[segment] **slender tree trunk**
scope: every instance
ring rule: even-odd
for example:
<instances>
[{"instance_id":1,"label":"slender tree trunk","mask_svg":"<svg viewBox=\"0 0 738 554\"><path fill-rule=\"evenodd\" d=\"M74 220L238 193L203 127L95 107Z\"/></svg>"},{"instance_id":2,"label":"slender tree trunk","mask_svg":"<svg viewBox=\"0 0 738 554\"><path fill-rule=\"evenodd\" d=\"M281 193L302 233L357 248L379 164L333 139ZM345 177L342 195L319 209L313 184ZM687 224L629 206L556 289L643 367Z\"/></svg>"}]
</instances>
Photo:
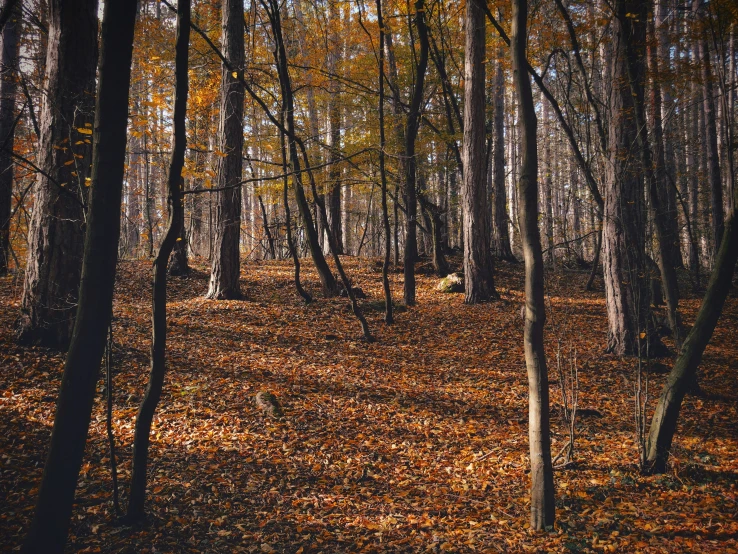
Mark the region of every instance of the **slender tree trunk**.
<instances>
[{"instance_id":1,"label":"slender tree trunk","mask_svg":"<svg viewBox=\"0 0 738 554\"><path fill-rule=\"evenodd\" d=\"M299 295L309 304L312 300L311 295L306 292L302 286L300 278L300 262L294 242L291 227L291 214L289 202L287 170L288 172L287 158L287 154L285 142L285 134L280 131L280 145L283 176L283 200L285 212L286 237L288 248L294 264L294 280L296 289ZM284 123L284 110L280 110L280 114L281 122Z\"/></svg>"},{"instance_id":2,"label":"slender tree trunk","mask_svg":"<svg viewBox=\"0 0 738 554\"><path fill-rule=\"evenodd\" d=\"M388 212L387 197L387 180L385 162L385 148L386 144L385 135L384 106L384 84L385 38L384 21L382 11L382 0L376 0L377 18L379 29L379 69L378 73L379 93L378 107L380 139L379 164L381 184L381 198L382 220L384 232L384 259L382 269L382 279L385 302L385 323L389 325L394 322L392 297L388 274L390 261L391 247L391 232Z\"/></svg>"},{"instance_id":3,"label":"slender tree trunk","mask_svg":"<svg viewBox=\"0 0 738 554\"><path fill-rule=\"evenodd\" d=\"M486 22L484 10L481 4L484 0L468 0L466 4L465 27L465 52L463 168L462 204L463 208L465 302L470 305L498 298L494 283L493 266L490 244L490 214L486 182L487 158L485 144L485 80Z\"/></svg>"},{"instance_id":4,"label":"slender tree trunk","mask_svg":"<svg viewBox=\"0 0 738 554\"><path fill-rule=\"evenodd\" d=\"M10 154L13 150L16 124L15 102L17 85L18 57L18 42L21 20L20 4L12 4L12 0L6 0L3 5L3 11L9 15L2 32L0 59L0 140L3 147L0 151L0 277L7 274L11 255L10 232L10 223L13 185L14 179L14 165Z\"/></svg>"},{"instance_id":5,"label":"slender tree trunk","mask_svg":"<svg viewBox=\"0 0 738 554\"><path fill-rule=\"evenodd\" d=\"M531 87L527 71L526 53L527 35L527 0L513 0L511 40L511 51L513 78L519 101L519 116L522 123L520 140L522 156L521 174L518 185L520 229L526 270L525 289L525 320L524 341L529 387L529 438L531 469L531 527L536 530L552 526L555 518L555 506L553 472L550 447L549 410L549 388L543 337L545 320L543 260L538 223L538 192L537 179L538 169L536 129L537 124Z\"/></svg>"},{"instance_id":6,"label":"slender tree trunk","mask_svg":"<svg viewBox=\"0 0 738 554\"><path fill-rule=\"evenodd\" d=\"M222 76L220 104L219 147L222 153L218 161L217 188L231 187L219 192L216 216L216 231L209 288L206 297L212 299L238 299L242 297L239 281L240 273L240 235L242 194L240 182L242 178L244 89L241 80L244 64L244 30L243 3L236 0L223 0L222 11L222 52L235 72L222 64Z\"/></svg>"},{"instance_id":7,"label":"slender tree trunk","mask_svg":"<svg viewBox=\"0 0 738 554\"><path fill-rule=\"evenodd\" d=\"M733 212L725 227L724 236L706 292L694 324L686 338L674 366L665 384L653 417L647 443L647 460L653 473L661 473L665 471L674 435L676 431L681 404L686 393L693 384L704 351L712 335L731 287L731 282L738 255L738 221Z\"/></svg>"},{"instance_id":8,"label":"slender tree trunk","mask_svg":"<svg viewBox=\"0 0 738 554\"><path fill-rule=\"evenodd\" d=\"M313 222L313 217L307 200L305 196L297 142L295 134L294 109L294 100L286 53L282 39L281 20L279 6L275 6L270 3L272 12L270 16L272 29L276 43L275 58L277 63L288 137L288 143L290 163L294 174L293 179L295 194L300 214L303 220L308 245L313 261L320 278L323 292L327 297L337 294L337 282L326 261L321 248L320 239ZM305 168L310 179L313 179L305 151ZM314 194L316 205L321 201L315 189Z\"/></svg>"},{"instance_id":9,"label":"slender tree trunk","mask_svg":"<svg viewBox=\"0 0 738 554\"><path fill-rule=\"evenodd\" d=\"M176 239L168 268L168 274L172 276L183 276L189 274L188 253L188 238L185 223L184 198L182 198L173 205L169 199L170 208L178 211L179 213L176 219L178 222L179 227L176 231ZM184 180L181 181L180 188L184 190ZM160 245L160 253L162 247Z\"/></svg>"},{"instance_id":10,"label":"slender tree trunk","mask_svg":"<svg viewBox=\"0 0 738 554\"><path fill-rule=\"evenodd\" d=\"M127 518L130 523L143 519L146 494L147 470L150 431L155 411L161 397L166 369L166 327L167 265L183 226L182 171L185 159L186 143L186 114L188 90L188 59L190 28L190 0L177 0L177 28L175 70L175 89L173 123L174 128L172 152L167 182L168 186L169 221L166 233L153 264L152 327L152 339L149 381L137 414L133 450L133 464Z\"/></svg>"},{"instance_id":11,"label":"slender tree trunk","mask_svg":"<svg viewBox=\"0 0 738 554\"><path fill-rule=\"evenodd\" d=\"M82 461L108 328L110 323L120 227L122 187L124 171L130 78L136 8L136 2L105 2L102 26L97 102L95 115L89 208L84 245L84 259L75 326L66 360L48 454L41 482L34 517L27 534L23 552L37 554L61 554L65 547L77 481Z\"/></svg>"},{"instance_id":12,"label":"slender tree trunk","mask_svg":"<svg viewBox=\"0 0 738 554\"><path fill-rule=\"evenodd\" d=\"M429 41L425 18L425 7L424 0L415 0L415 23L420 43L420 52L416 69L415 84L408 114L405 137L405 178L404 197L406 209L406 225L404 257L404 301L407 306L412 306L416 304L415 291L415 262L417 258L417 202L416 185L417 161L415 153L416 141L420 123L424 83L428 63L429 51Z\"/></svg>"},{"instance_id":13,"label":"slender tree trunk","mask_svg":"<svg viewBox=\"0 0 738 554\"><path fill-rule=\"evenodd\" d=\"M504 121L505 107L505 85L502 59L504 50L501 48L498 54L499 59L496 65L494 92L494 127L493 166L494 214L492 250L495 256L502 260L515 261L510 242L509 229L509 218L507 208L507 195L505 179L505 157Z\"/></svg>"},{"instance_id":14,"label":"slender tree trunk","mask_svg":"<svg viewBox=\"0 0 738 554\"><path fill-rule=\"evenodd\" d=\"M78 296L82 258L86 195L91 151L90 138L93 113L97 48L97 0L49 0L49 32L45 80L47 87L40 118L39 166L44 173L38 176L34 189L35 200L28 238L28 253L18 332L19 341L64 349L68 346L74 322Z\"/></svg>"},{"instance_id":15,"label":"slender tree trunk","mask_svg":"<svg viewBox=\"0 0 738 554\"><path fill-rule=\"evenodd\" d=\"M705 123L704 136L706 142L708 171L710 188L710 207L712 218L712 228L714 244L713 252L718 253L723 233L724 223L723 194L717 136L715 101L713 95L712 70L708 43L703 32L698 40L704 107L704 119ZM699 18L703 10L701 0L693 0L692 9L694 14Z\"/></svg>"}]
</instances>

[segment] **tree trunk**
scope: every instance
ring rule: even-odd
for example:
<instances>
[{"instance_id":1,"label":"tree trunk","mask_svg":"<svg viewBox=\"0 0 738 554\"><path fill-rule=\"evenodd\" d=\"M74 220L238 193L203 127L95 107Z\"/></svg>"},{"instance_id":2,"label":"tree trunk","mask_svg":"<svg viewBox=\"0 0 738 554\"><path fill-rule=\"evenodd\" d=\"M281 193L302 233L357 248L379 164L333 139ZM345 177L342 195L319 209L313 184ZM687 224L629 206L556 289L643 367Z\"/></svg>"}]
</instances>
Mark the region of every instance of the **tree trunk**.
<instances>
[{"instance_id":1,"label":"tree trunk","mask_svg":"<svg viewBox=\"0 0 738 554\"><path fill-rule=\"evenodd\" d=\"M425 18L425 9L424 0L415 0L415 22L420 43L420 53L416 69L415 84L408 114L405 137L405 178L404 197L406 210L406 226L404 256L404 301L407 306L415 306L415 277L414 268L417 257L417 203L416 184L417 162L415 153L416 141L420 123L424 83L428 63L429 51L429 41Z\"/></svg>"},{"instance_id":2,"label":"tree trunk","mask_svg":"<svg viewBox=\"0 0 738 554\"><path fill-rule=\"evenodd\" d=\"M102 26L100 60L93 140L92 168L88 218L84 244L84 259L75 326L66 360L57 406L49 453L45 465L34 517L27 534L23 552L36 554L62 554L66 542L77 480L81 466L100 366L111 316L120 227L122 187L124 171L130 78L136 8L136 2L105 2Z\"/></svg>"},{"instance_id":3,"label":"tree trunk","mask_svg":"<svg viewBox=\"0 0 738 554\"><path fill-rule=\"evenodd\" d=\"M171 197L169 201L170 208L179 212L175 219L178 223L179 228L176 231L176 239L168 268L168 274L171 276L184 276L189 273L188 256L188 239L185 225L184 202L183 198L172 205ZM184 188L184 180L182 180L180 186L183 191ZM162 247L160 246L160 254Z\"/></svg>"},{"instance_id":4,"label":"tree trunk","mask_svg":"<svg viewBox=\"0 0 738 554\"><path fill-rule=\"evenodd\" d=\"M463 156L463 182L462 191L464 252L465 303L473 304L498 298L494 283L493 264L490 247L490 214L486 182L487 158L485 144L485 61L486 43L485 14L479 0L469 0L466 5L465 26L465 54Z\"/></svg>"},{"instance_id":5,"label":"tree trunk","mask_svg":"<svg viewBox=\"0 0 738 554\"><path fill-rule=\"evenodd\" d=\"M609 162L607 166L603 229L604 276L608 319L608 351L618 355L639 354L640 332L646 332L649 310L649 290L645 259L644 243L645 224L642 179L639 164L631 159L633 145L637 143L637 129L631 88L629 84L626 47L628 41L645 41L645 36L636 36L637 29L632 26L626 14L639 12L637 0L618 0L615 6L615 16L613 20L611 52L608 57L608 74L612 83L609 140Z\"/></svg>"},{"instance_id":6,"label":"tree trunk","mask_svg":"<svg viewBox=\"0 0 738 554\"><path fill-rule=\"evenodd\" d=\"M338 293L337 282L330 269L323 254L320 242L320 237L317 233L310 207L305 195L297 142L295 132L294 109L294 97L289 73L288 62L282 37L280 8L270 4L273 12L269 14L276 44L275 59L277 63L287 132L290 163L292 167L294 188L299 211L303 221L309 250L320 279L324 295L332 296ZM304 151L305 168L310 179L314 179L308 163L306 151ZM321 202L316 189L314 193L316 206Z\"/></svg>"},{"instance_id":7,"label":"tree trunk","mask_svg":"<svg viewBox=\"0 0 738 554\"><path fill-rule=\"evenodd\" d=\"M520 140L522 156L520 180L518 185L520 229L526 270L525 289L525 320L524 341L529 387L529 438L531 469L531 511L530 524L535 531L554 525L555 507L553 472L550 448L549 409L549 387L543 337L545 318L543 260L538 223L538 191L537 180L538 168L536 134L537 123L531 87L527 71L526 54L527 32L527 0L513 0L511 50L513 77L519 101L519 116L522 123Z\"/></svg>"},{"instance_id":8,"label":"tree trunk","mask_svg":"<svg viewBox=\"0 0 738 554\"><path fill-rule=\"evenodd\" d=\"M240 184L242 177L244 87L240 80L244 65L244 30L243 3L235 0L223 0L222 11L222 52L233 71L222 64L222 79L220 97L219 147L221 154L218 160L217 188L231 187L217 193L216 231L209 288L206 297L212 299L238 299L242 297L239 281L240 273L240 234L242 193Z\"/></svg>"},{"instance_id":9,"label":"tree trunk","mask_svg":"<svg viewBox=\"0 0 738 554\"><path fill-rule=\"evenodd\" d=\"M713 333L731 286L732 277L738 256L738 222L734 211L725 227L724 236L707 289L693 327L686 338L674 366L665 384L653 417L647 443L647 460L652 472L662 474L665 470L677 425L681 404L686 393L693 384L702 355Z\"/></svg>"},{"instance_id":10,"label":"tree trunk","mask_svg":"<svg viewBox=\"0 0 738 554\"><path fill-rule=\"evenodd\" d=\"M154 414L162 393L166 367L166 323L167 269L168 261L183 227L182 170L184 165L186 146L186 114L188 90L188 58L190 27L190 0L179 0L177 4L177 28L175 70L175 91L173 121L174 131L172 152L167 182L168 186L169 221L166 233L153 264L152 329L152 339L149 382L140 405L136 419L133 449L133 463L127 517L128 523L143 520L146 492L149 439Z\"/></svg>"},{"instance_id":11,"label":"tree trunk","mask_svg":"<svg viewBox=\"0 0 738 554\"><path fill-rule=\"evenodd\" d=\"M391 232L389 220L387 200L387 180L385 164L385 147L384 94L384 86L385 34L382 10L382 0L376 0L377 18L379 30L379 55L378 66L379 95L378 106L380 139L379 162L381 185L381 198L382 220L384 232L384 259L382 269L382 279L385 302L385 323L389 325L394 322L392 298L390 285L388 276L391 250Z\"/></svg>"},{"instance_id":12,"label":"tree trunk","mask_svg":"<svg viewBox=\"0 0 738 554\"><path fill-rule=\"evenodd\" d=\"M502 260L515 261L510 242L509 229L509 218L507 208L507 195L505 179L505 152L504 129L505 97L505 86L503 64L502 65L503 49L498 52L499 59L496 65L494 92L494 133L493 156L493 196L494 200L493 215L493 231L492 250L495 256Z\"/></svg>"},{"instance_id":13,"label":"tree trunk","mask_svg":"<svg viewBox=\"0 0 738 554\"><path fill-rule=\"evenodd\" d=\"M49 32L45 81L47 85L40 119L39 166L43 173L38 175L34 190L35 199L28 238L28 253L18 332L19 341L63 349L68 346L74 322L80 282L85 218L84 207L86 201L91 149L90 138L93 115L97 45L97 0L49 0Z\"/></svg>"},{"instance_id":14,"label":"tree trunk","mask_svg":"<svg viewBox=\"0 0 738 554\"><path fill-rule=\"evenodd\" d=\"M724 223L723 195L716 127L717 114L715 110L715 101L713 95L712 73L709 47L703 31L701 32L698 41L704 108L704 136L706 144L708 170L710 189L710 207L712 218L712 228L714 244L713 252L718 253L723 233ZM701 0L693 0L692 9L698 20L702 14L703 6Z\"/></svg>"},{"instance_id":15,"label":"tree trunk","mask_svg":"<svg viewBox=\"0 0 738 554\"><path fill-rule=\"evenodd\" d=\"M12 0L6 0L3 6L3 10L8 13L8 19L2 31L2 41L0 55L0 138L3 147L0 151L0 276L7 275L11 253L10 236L10 225L13 183L14 179L14 165L10 154L13 150L16 123L15 102L17 83L18 59L18 39L21 21L20 5L11 4Z\"/></svg>"}]
</instances>

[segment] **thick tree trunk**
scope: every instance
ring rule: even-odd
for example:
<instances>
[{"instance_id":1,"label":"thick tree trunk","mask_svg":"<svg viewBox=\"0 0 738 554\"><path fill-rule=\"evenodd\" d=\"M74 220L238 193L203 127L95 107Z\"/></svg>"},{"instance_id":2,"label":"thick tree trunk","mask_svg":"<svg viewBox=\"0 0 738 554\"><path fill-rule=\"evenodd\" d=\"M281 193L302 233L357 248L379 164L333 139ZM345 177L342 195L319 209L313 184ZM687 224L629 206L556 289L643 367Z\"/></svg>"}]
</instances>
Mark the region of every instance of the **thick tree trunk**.
<instances>
[{"instance_id":1,"label":"thick tree trunk","mask_svg":"<svg viewBox=\"0 0 738 554\"><path fill-rule=\"evenodd\" d=\"M505 151L504 128L505 100L505 88L504 73L502 61L503 53L502 48L498 54L499 60L496 66L494 89L494 131L493 158L493 228L492 251L494 255L500 259L511 261L515 261L510 242L509 229L509 218L507 208L507 193L505 179Z\"/></svg>"},{"instance_id":2,"label":"thick tree trunk","mask_svg":"<svg viewBox=\"0 0 738 554\"><path fill-rule=\"evenodd\" d=\"M463 153L462 157L463 167L462 205L464 242L465 303L472 304L488 301L498 297L495 289L493 271L493 260L490 247L490 214L486 182L487 158L485 144L485 79L486 23L482 0L468 0L466 5L465 26L465 56Z\"/></svg>"},{"instance_id":3,"label":"thick tree trunk","mask_svg":"<svg viewBox=\"0 0 738 554\"><path fill-rule=\"evenodd\" d=\"M626 47L628 41L644 41L646 36L636 36L637 29L633 28L626 14L639 12L637 0L618 0L615 6L615 16L613 20L611 52L608 57L608 72L612 87L610 106L609 159L607 166L603 229L603 260L608 322L608 351L618 355L639 354L640 333L646 332L649 313L649 290L644 247L645 222L642 177L638 160L633 158L633 145L637 143L637 129L631 88L629 84Z\"/></svg>"},{"instance_id":4,"label":"thick tree trunk","mask_svg":"<svg viewBox=\"0 0 738 554\"><path fill-rule=\"evenodd\" d=\"M238 299L242 297L239 281L240 273L240 234L242 193L240 184L242 177L244 87L241 81L244 64L244 32L243 3L236 0L223 0L222 13L222 52L233 71L222 64L222 78L220 98L219 147L221 154L218 161L217 188L230 187L219 192L216 216L216 231L209 288L206 298L215 299Z\"/></svg>"},{"instance_id":5,"label":"thick tree trunk","mask_svg":"<svg viewBox=\"0 0 738 554\"><path fill-rule=\"evenodd\" d=\"M78 476L80 471L102 357L111 316L120 227L122 188L124 171L130 78L136 8L136 2L106 2L102 25L97 102L94 125L92 167L88 217L84 245L84 258L75 325L65 365L48 456L45 465L34 517L27 534L23 552L37 554L56 554L64 551Z\"/></svg>"},{"instance_id":6,"label":"thick tree trunk","mask_svg":"<svg viewBox=\"0 0 738 554\"><path fill-rule=\"evenodd\" d=\"M738 256L738 221L734 213L729 219L725 227L723 239L707 289L693 327L687 336L672 371L668 377L652 419L647 445L647 460L653 473L664 473L677 425L681 404L686 393L693 384L702 355L713 333L731 286L732 277Z\"/></svg>"},{"instance_id":7,"label":"thick tree trunk","mask_svg":"<svg viewBox=\"0 0 738 554\"><path fill-rule=\"evenodd\" d=\"M41 133L38 164L43 173L38 175L34 190L35 199L28 238L28 253L18 332L19 341L64 349L68 346L74 322L80 282L85 218L84 207L86 199L91 149L90 138L93 115L97 45L97 0L49 0L49 32L45 80L47 87L40 118Z\"/></svg>"},{"instance_id":8,"label":"thick tree trunk","mask_svg":"<svg viewBox=\"0 0 738 554\"><path fill-rule=\"evenodd\" d=\"M169 259L183 227L182 172L185 160L186 142L186 111L189 82L188 77L188 59L190 28L190 0L177 0L177 27L175 73L175 91L173 121L174 131L172 152L167 181L168 187L169 220L167 230L154 262L152 306L152 339L149 382L140 405L136 420L133 450L133 462L127 518L130 523L143 520L146 492L149 439L154 414L162 393L166 367L166 321L167 267Z\"/></svg>"},{"instance_id":9,"label":"thick tree trunk","mask_svg":"<svg viewBox=\"0 0 738 554\"><path fill-rule=\"evenodd\" d=\"M21 22L21 13L19 9L19 4L12 5L10 0L6 0L2 9L8 13L8 19L2 31L2 39L0 55L0 139L2 146L0 153L0 277L7 274L11 255L10 234L10 224L12 197L12 191L14 179L14 166L11 155L14 147L14 141L16 121L15 102L17 85L18 57L18 41Z\"/></svg>"},{"instance_id":10,"label":"thick tree trunk","mask_svg":"<svg viewBox=\"0 0 738 554\"><path fill-rule=\"evenodd\" d=\"M549 410L549 387L543 340L545 317L543 259L538 226L538 193L537 178L538 170L536 129L537 124L526 60L527 26L527 0L513 0L511 47L513 78L518 95L521 126L521 144L522 160L520 180L518 186L521 236L526 269L525 290L525 320L524 343L529 386L529 438L531 469L531 527L536 530L552 526L555 518L555 506L553 472L550 447Z\"/></svg>"},{"instance_id":11,"label":"thick tree trunk","mask_svg":"<svg viewBox=\"0 0 738 554\"><path fill-rule=\"evenodd\" d=\"M406 220L406 225L404 257L404 301L407 306L415 305L415 264L417 257L417 202L416 185L417 161L415 153L416 141L420 123L424 83L428 63L429 51L429 41L425 18L425 9L424 0L415 0L415 22L420 43L420 52L416 69L415 84L408 114L405 137L405 182L404 192Z\"/></svg>"}]
</instances>

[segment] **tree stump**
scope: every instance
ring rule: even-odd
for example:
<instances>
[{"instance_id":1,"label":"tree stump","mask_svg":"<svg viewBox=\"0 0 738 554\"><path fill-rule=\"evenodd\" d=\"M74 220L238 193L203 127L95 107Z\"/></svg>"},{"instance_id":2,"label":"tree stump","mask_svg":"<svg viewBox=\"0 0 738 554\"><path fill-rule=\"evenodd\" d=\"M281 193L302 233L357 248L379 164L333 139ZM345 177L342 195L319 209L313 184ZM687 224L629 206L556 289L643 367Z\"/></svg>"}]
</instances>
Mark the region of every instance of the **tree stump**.
<instances>
[{"instance_id":1,"label":"tree stump","mask_svg":"<svg viewBox=\"0 0 738 554\"><path fill-rule=\"evenodd\" d=\"M256 394L255 399L256 406L266 415L276 419L280 418L284 415L281 407L275 395L267 391L261 391Z\"/></svg>"}]
</instances>

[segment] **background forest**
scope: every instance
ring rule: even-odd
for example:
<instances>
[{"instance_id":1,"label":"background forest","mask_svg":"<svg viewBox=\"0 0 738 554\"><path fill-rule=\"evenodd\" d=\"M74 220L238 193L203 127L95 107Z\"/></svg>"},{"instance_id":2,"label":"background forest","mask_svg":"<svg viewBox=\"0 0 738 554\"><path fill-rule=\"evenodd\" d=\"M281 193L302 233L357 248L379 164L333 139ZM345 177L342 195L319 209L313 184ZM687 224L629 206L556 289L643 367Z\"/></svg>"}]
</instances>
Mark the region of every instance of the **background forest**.
<instances>
[{"instance_id":1,"label":"background forest","mask_svg":"<svg viewBox=\"0 0 738 554\"><path fill-rule=\"evenodd\" d=\"M574 1L216 0L4 0L0 9L0 361L0 494L1 548L36 552L191 552L449 551L738 552L738 459L734 272L738 255L736 164L738 6L731 0Z\"/></svg>"}]
</instances>

